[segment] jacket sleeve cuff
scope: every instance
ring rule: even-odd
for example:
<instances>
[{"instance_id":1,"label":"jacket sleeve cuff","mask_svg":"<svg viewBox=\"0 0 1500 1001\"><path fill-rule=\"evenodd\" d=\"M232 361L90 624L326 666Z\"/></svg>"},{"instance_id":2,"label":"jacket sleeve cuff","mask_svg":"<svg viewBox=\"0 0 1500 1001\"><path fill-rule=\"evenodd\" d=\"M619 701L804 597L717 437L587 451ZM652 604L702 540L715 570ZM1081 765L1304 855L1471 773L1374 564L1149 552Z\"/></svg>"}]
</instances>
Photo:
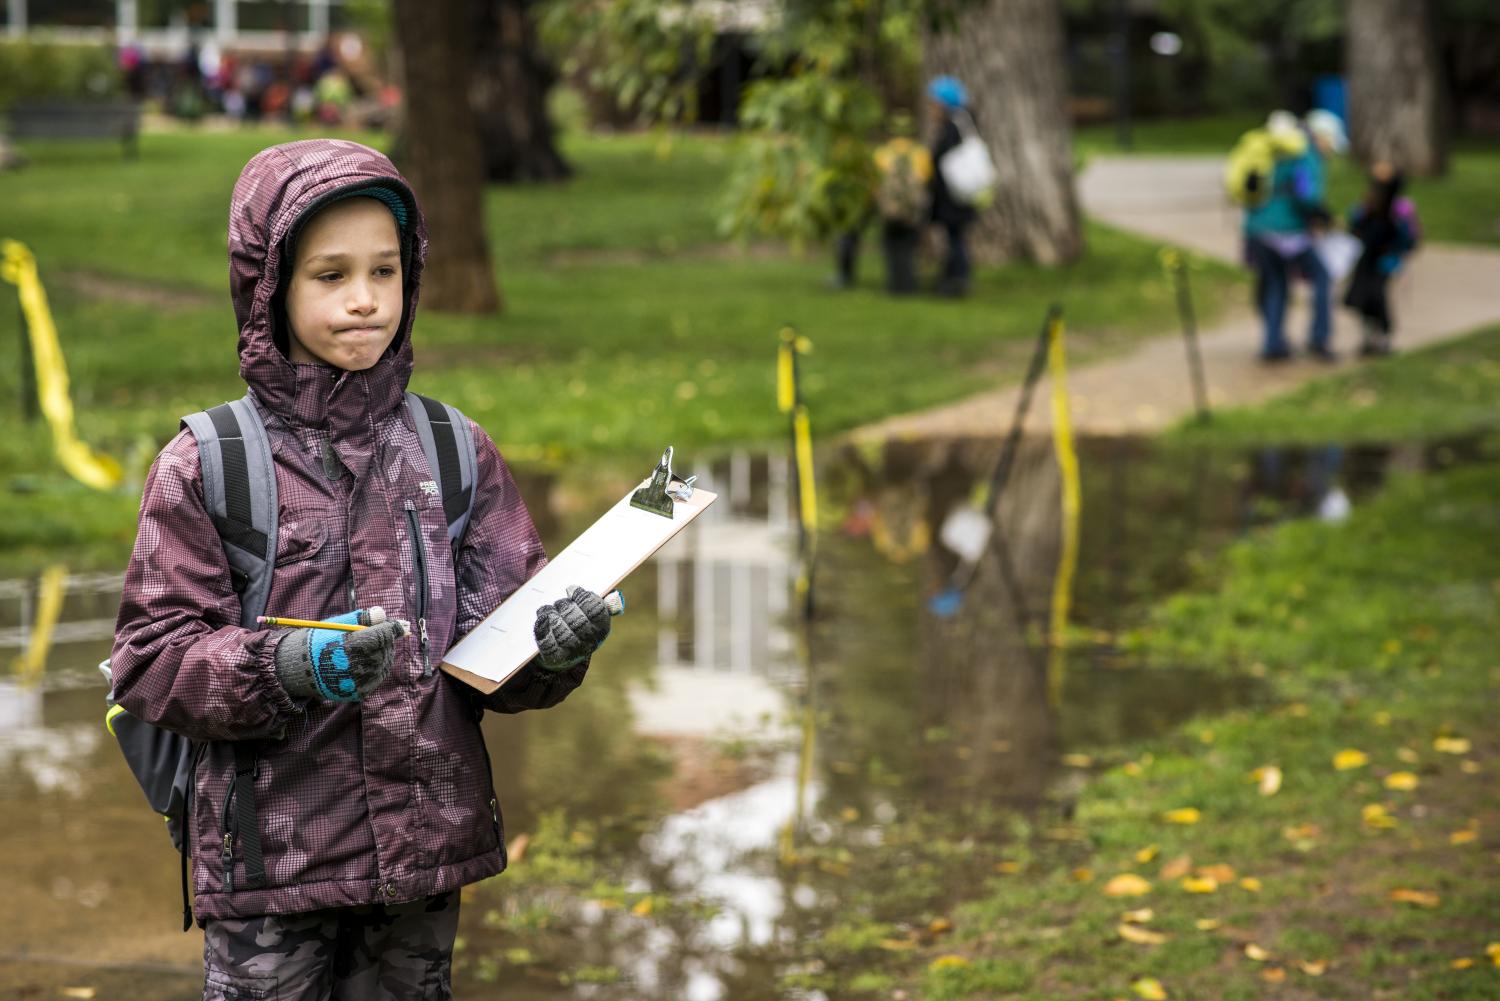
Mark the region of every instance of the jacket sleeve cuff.
<instances>
[{"instance_id":1,"label":"jacket sleeve cuff","mask_svg":"<svg viewBox=\"0 0 1500 1001\"><path fill-rule=\"evenodd\" d=\"M514 676L497 690L484 697L483 703L487 709L502 713L513 713L535 709L545 709L557 705L582 683L590 664L588 659L565 670L554 672L541 667L537 659L533 658Z\"/></svg>"},{"instance_id":2,"label":"jacket sleeve cuff","mask_svg":"<svg viewBox=\"0 0 1500 1001\"><path fill-rule=\"evenodd\" d=\"M283 634L281 630L264 630L254 634L246 641L246 647L253 653L257 674L256 694L272 707L272 719L268 728L268 734L280 736L291 718L302 713L302 708L285 689L280 680L276 664L276 651Z\"/></svg>"}]
</instances>

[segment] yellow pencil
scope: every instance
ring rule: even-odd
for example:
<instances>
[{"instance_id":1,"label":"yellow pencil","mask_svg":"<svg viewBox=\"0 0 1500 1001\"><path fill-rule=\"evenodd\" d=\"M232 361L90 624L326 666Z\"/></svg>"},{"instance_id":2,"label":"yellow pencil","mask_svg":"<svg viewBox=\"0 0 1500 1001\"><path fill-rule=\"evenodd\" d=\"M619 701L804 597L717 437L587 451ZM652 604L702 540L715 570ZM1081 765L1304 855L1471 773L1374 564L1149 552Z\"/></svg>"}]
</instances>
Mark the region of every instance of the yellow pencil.
<instances>
[{"instance_id":1,"label":"yellow pencil","mask_svg":"<svg viewBox=\"0 0 1500 1001\"><path fill-rule=\"evenodd\" d=\"M267 616L257 616L257 622L261 624L299 628L310 628L346 631L356 631L368 628L364 625L359 624L324 621L305 620L294 618Z\"/></svg>"}]
</instances>

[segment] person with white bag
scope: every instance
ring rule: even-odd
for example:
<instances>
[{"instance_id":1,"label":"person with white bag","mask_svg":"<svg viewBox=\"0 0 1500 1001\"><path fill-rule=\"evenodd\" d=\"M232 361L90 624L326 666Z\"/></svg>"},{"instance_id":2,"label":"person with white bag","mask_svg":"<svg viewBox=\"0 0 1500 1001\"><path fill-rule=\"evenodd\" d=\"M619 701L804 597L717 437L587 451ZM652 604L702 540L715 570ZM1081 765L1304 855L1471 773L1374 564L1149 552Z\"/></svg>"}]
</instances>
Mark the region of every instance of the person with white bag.
<instances>
[{"instance_id":1,"label":"person with white bag","mask_svg":"<svg viewBox=\"0 0 1500 1001\"><path fill-rule=\"evenodd\" d=\"M930 116L935 126L935 138L930 152L935 166L930 183L930 219L944 230L947 238L947 253L934 290L940 295L960 297L968 292L972 275L967 245L967 230L977 218L977 207L987 200L995 180L994 166L974 123L965 86L955 76L943 75L930 80L927 88Z\"/></svg>"}]
</instances>

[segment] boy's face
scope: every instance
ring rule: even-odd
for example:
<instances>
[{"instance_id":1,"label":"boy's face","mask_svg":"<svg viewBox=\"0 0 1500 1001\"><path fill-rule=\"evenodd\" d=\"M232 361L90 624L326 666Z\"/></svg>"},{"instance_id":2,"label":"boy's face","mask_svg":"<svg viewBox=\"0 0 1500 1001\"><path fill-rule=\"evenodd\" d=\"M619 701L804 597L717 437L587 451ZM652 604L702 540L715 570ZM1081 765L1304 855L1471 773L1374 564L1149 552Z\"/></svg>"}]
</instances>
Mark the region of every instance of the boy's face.
<instances>
[{"instance_id":1,"label":"boy's face","mask_svg":"<svg viewBox=\"0 0 1500 1001\"><path fill-rule=\"evenodd\" d=\"M402 315L403 289L399 239L395 221L389 209L374 198L356 197L339 201L318 212L304 227L297 244L285 305L291 329L289 352L292 362L319 362L349 371L364 371L377 363L396 335Z\"/></svg>"}]
</instances>

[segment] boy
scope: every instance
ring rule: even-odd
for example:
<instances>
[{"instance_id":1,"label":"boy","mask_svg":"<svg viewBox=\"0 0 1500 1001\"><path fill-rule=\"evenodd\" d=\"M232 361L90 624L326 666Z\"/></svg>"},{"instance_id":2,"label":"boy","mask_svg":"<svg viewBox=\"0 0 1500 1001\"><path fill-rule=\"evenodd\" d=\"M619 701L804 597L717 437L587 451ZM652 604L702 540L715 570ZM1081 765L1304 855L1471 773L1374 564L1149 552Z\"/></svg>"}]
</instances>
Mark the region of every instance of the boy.
<instances>
[{"instance_id":1,"label":"boy","mask_svg":"<svg viewBox=\"0 0 1500 1001\"><path fill-rule=\"evenodd\" d=\"M413 360L410 336L428 239L413 191L381 153L351 142L312 139L266 149L248 162L233 192L229 221L230 287L239 327L240 370L271 441L279 511L275 566L267 607L271 614L323 620L354 607L369 629L241 629L231 566L207 506L196 440L184 430L163 449L148 476L112 654L115 698L130 714L198 741L188 821L197 917L205 932L205 998L447 998L461 887L505 868L504 835L479 722L485 708L507 713L554 706L583 681L590 654L609 632L609 614L598 596L582 590L537 611L538 657L488 697L433 669L443 652L545 564L546 556L508 469L488 436L470 422L477 453L474 498L461 544L450 549L445 512L403 397Z\"/></svg>"}]
</instances>

